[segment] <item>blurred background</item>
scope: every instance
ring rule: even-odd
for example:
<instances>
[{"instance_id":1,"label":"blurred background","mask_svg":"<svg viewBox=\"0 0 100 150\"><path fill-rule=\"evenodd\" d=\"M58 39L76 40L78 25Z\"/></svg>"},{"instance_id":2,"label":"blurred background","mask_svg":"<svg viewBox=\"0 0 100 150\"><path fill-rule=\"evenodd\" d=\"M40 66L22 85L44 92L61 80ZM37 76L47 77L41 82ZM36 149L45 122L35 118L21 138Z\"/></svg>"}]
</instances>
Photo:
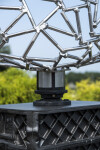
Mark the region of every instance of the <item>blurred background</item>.
<instances>
[{"instance_id":1,"label":"blurred background","mask_svg":"<svg viewBox=\"0 0 100 150\"><path fill-rule=\"evenodd\" d=\"M11 68L0 67L0 104L22 103L23 102L31 102L35 100L40 99L40 96L35 94L36 86L36 72L25 71L17 69ZM91 101L100 101L100 63L88 66L77 69L73 68L70 72L66 72L65 82L66 90L67 88L69 92L64 95L63 99ZM29 34L18 37L12 38L10 39L8 44L7 44L1 49L0 50L1 53L14 54L12 55L22 56L24 52L31 40L35 33L31 33ZM38 39L29 54L29 56L38 57L48 57L52 58L58 56L59 52L41 33ZM46 2L39 0L34 1L32 0L26 0L26 1L34 19L37 25L41 22L41 20L45 18L55 7L54 3ZM0 27L3 32L7 27L20 13L18 10L18 12L13 10L0 10ZM79 44L78 43L74 38L59 34L52 31L48 31L49 34L63 47L69 47L76 46ZM84 40L90 39L89 38L89 31L88 14L86 9L82 9L80 12L82 29ZM30 29L32 28L27 16L26 15L22 17L22 19L9 31L9 35L10 34L25 30ZM58 12L58 13L52 17L53 18L48 21L49 24L62 29L69 31L69 29L66 25L66 24L62 18L59 11ZM0 5L7 6L20 6L21 4L19 0L0 0ZM66 3L67 7L78 5L80 4L80 0L68 0L64 2ZM75 28L77 28L75 20L75 16L74 13L70 14L70 11L67 15ZM94 48L93 54L97 53L97 49L93 44ZM75 52L77 56L83 55L82 54L82 53L78 51L79 52ZM100 23L98 27L96 30L97 34L100 30ZM66 63L66 61L69 62L71 61L63 59L62 62ZM98 14L98 19L100 16L100 8ZM91 9L94 10L94 7ZM81 4L83 3L82 1Z\"/></svg>"}]
</instances>

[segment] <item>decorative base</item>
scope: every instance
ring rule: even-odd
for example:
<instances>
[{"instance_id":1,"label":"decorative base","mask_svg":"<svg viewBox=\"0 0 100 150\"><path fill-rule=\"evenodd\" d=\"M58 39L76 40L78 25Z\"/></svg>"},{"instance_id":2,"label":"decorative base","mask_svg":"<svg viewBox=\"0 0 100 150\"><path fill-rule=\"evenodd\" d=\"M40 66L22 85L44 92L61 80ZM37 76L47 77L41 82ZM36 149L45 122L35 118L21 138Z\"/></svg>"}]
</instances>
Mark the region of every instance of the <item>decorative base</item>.
<instances>
[{"instance_id":1,"label":"decorative base","mask_svg":"<svg viewBox=\"0 0 100 150\"><path fill-rule=\"evenodd\" d=\"M0 108L0 150L74 150L99 150L100 148L100 102L89 102L81 101L83 102L77 101L72 101L72 104L68 106L55 106L39 107L33 106L33 103L6 105L1 105Z\"/></svg>"},{"instance_id":2,"label":"decorative base","mask_svg":"<svg viewBox=\"0 0 100 150\"><path fill-rule=\"evenodd\" d=\"M40 100L38 100L34 102L33 103L34 106L63 106L67 105L65 106L71 105L71 101L66 99L64 100L59 99L61 100L54 100L56 99L52 100L47 100L43 99L45 100L42 99Z\"/></svg>"}]
</instances>

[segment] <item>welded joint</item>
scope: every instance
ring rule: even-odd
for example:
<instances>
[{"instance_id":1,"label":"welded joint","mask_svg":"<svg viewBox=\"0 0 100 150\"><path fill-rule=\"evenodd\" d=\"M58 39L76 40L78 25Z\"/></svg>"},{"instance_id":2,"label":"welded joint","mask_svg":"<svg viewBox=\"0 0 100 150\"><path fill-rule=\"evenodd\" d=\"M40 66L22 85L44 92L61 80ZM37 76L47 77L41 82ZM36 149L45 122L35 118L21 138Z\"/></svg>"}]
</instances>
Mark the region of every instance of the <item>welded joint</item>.
<instances>
[{"instance_id":1,"label":"welded joint","mask_svg":"<svg viewBox=\"0 0 100 150\"><path fill-rule=\"evenodd\" d=\"M45 29L49 26L48 25L47 23L44 23L35 27L37 33L40 33L40 31Z\"/></svg>"},{"instance_id":2,"label":"welded joint","mask_svg":"<svg viewBox=\"0 0 100 150\"><path fill-rule=\"evenodd\" d=\"M22 6L20 11L23 13L28 13L28 8L23 5L24 6Z\"/></svg>"},{"instance_id":3,"label":"welded joint","mask_svg":"<svg viewBox=\"0 0 100 150\"><path fill-rule=\"evenodd\" d=\"M58 0L54 3L58 6L60 7L58 8L63 10L63 12L66 8L66 6L64 4L63 0Z\"/></svg>"},{"instance_id":4,"label":"welded joint","mask_svg":"<svg viewBox=\"0 0 100 150\"><path fill-rule=\"evenodd\" d=\"M77 12L75 13L80 12L80 10L77 6L74 10L74 12Z\"/></svg>"},{"instance_id":5,"label":"welded joint","mask_svg":"<svg viewBox=\"0 0 100 150\"><path fill-rule=\"evenodd\" d=\"M88 50L91 50L93 47L94 46L90 43L87 47Z\"/></svg>"},{"instance_id":6,"label":"welded joint","mask_svg":"<svg viewBox=\"0 0 100 150\"><path fill-rule=\"evenodd\" d=\"M93 28L97 28L97 22L93 22Z\"/></svg>"},{"instance_id":7,"label":"welded joint","mask_svg":"<svg viewBox=\"0 0 100 150\"><path fill-rule=\"evenodd\" d=\"M99 3L98 2L91 0L82 0L80 1L88 2L95 5Z\"/></svg>"},{"instance_id":8,"label":"welded joint","mask_svg":"<svg viewBox=\"0 0 100 150\"><path fill-rule=\"evenodd\" d=\"M0 30L0 37L1 43L4 41L6 43L10 42L9 41L8 36L7 38L7 33L5 33Z\"/></svg>"},{"instance_id":9,"label":"welded joint","mask_svg":"<svg viewBox=\"0 0 100 150\"><path fill-rule=\"evenodd\" d=\"M96 32L89 32L90 36L93 37L94 37L95 33Z\"/></svg>"}]
</instances>

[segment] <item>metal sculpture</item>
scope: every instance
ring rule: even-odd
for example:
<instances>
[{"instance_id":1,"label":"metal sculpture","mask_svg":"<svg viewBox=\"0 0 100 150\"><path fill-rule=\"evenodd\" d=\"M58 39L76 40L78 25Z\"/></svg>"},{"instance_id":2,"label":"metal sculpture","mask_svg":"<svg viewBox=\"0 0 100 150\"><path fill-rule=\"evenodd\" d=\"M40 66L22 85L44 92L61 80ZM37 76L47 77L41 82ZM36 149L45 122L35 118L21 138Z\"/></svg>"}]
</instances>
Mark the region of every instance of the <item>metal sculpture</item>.
<instances>
[{"instance_id":1,"label":"metal sculpture","mask_svg":"<svg viewBox=\"0 0 100 150\"><path fill-rule=\"evenodd\" d=\"M85 2L83 4L69 8L67 8L62 0L44 0L55 3L57 7L43 20L37 26L33 18L25 1L26 0L20 0L21 4L23 5L19 7L14 7L0 6L0 9L14 10L18 10L21 11L20 15L4 30L6 31L0 31L0 35L1 39L0 48L2 48L9 40L11 38L25 34L32 33L30 32L35 32L35 34L32 40L27 48L24 53L22 57L15 56L3 54L0 53L0 65L4 65L8 66L17 67L22 69L37 70L48 70L53 71L59 69L57 68L63 69L65 70L70 68L71 67L81 67L87 65L89 65L95 63L100 62L100 51L95 55L92 55L93 46L93 42L99 50L100 50L100 43L99 45L100 39L100 33L95 33L94 29L95 27L96 29L100 22L100 17L98 20L97 18L99 1L98 0L92 1L94 0L81 0ZM27 56L30 50L39 36L40 32L49 40L50 40L52 44L56 46L60 52L58 57L53 59L43 58L37 58L31 57L33 58L27 57ZM49 29L60 33L65 35L74 37L75 39L79 41L79 45L77 47L65 48L65 49L60 46L46 31L46 29ZM80 18L79 10L83 8L87 8L88 12L90 29L90 39L86 41L83 41ZM47 22L59 9L61 10L61 14L66 23L70 29L71 31L70 33L65 31L49 25ZM20 19L21 19L24 14L27 14L31 23L33 27L31 30L24 31L17 33L11 34L10 36L9 31ZM76 31L71 23L68 19L65 13L69 12L67 11L74 11L76 16L77 31ZM63 64L59 64L60 60L64 57L65 58L75 59L75 63ZM70 55L69 52L71 51L75 51L78 50L85 50L84 54L80 57L74 55ZM38 61L45 62L53 62L52 66L40 64ZM94 17L92 17L91 6L92 5L94 5L95 9L94 10ZM19 60L25 63L23 65L13 60Z\"/></svg>"},{"instance_id":2,"label":"metal sculpture","mask_svg":"<svg viewBox=\"0 0 100 150\"><path fill-rule=\"evenodd\" d=\"M9 43L9 39L17 36L21 36L21 35L30 33L35 32L35 34L32 40L26 49L22 57L14 56L1 53L0 54L0 65L3 66L7 66L19 68L28 70L32 70L39 71L39 72L43 71L43 74L40 74L40 76L44 76L47 78L48 74L46 74L46 72L51 73L56 72L59 70L63 72L63 71L68 70L72 67L77 67L77 68L88 65L100 62L100 33L95 33L95 28L97 28L100 23L100 17L98 20L98 12L99 0L80 0L81 4L70 8L67 8L64 3L63 0L43 0L50 2L55 3L56 7L48 16L37 25L36 24L25 1L26 0L21 0L19 1L23 4L19 7L16 7L0 6L0 9L15 10L17 10L21 12L19 16L4 30L6 31L0 31L0 36L1 40L0 47L1 49L8 41ZM40 32L41 33L59 50L59 56L55 58L51 59L52 58L44 58L28 57L28 54L35 42L39 36ZM77 47L63 48L47 33L47 29L58 32L67 36L70 36L74 38L78 41L79 41L79 45ZM9 34L9 30L21 19L24 14L27 14L30 21L32 25L32 29L12 34ZM90 31L89 30L90 39L89 39L85 41L83 39L81 26L80 15L80 9L82 9L85 8L88 10L89 25ZM64 30L51 26L48 24L48 20L59 10L61 10L61 15L69 28L71 32L68 32ZM75 14L77 27L77 32L74 28L72 24L68 19L66 13L72 10ZM63 57L67 59L68 58L73 59L76 61L71 63L63 64L59 64ZM83 51L84 51L84 54L80 57L73 55L70 54L70 51L78 51L76 50ZM52 92L54 90L53 85L49 86L49 85L44 86L46 84L44 83L39 83L40 85L42 84L42 86L39 86L44 89L45 88L52 88ZM93 49L93 43L98 49L98 50L97 54L93 55L92 53ZM39 62L51 62L54 64L52 65L45 65ZM91 9L92 6L94 6L94 15L93 17L93 13ZM51 98L55 97L55 94L52 94ZM40 90L39 92L43 94L43 91ZM59 76L58 74L59 78L57 81L60 79L60 74ZM51 80L55 80L55 76L54 78ZM50 81L50 77L49 79L48 83ZM49 97L50 95L50 90L49 92ZM64 87L64 82L63 85L62 87ZM59 87L58 84L57 87Z\"/></svg>"}]
</instances>

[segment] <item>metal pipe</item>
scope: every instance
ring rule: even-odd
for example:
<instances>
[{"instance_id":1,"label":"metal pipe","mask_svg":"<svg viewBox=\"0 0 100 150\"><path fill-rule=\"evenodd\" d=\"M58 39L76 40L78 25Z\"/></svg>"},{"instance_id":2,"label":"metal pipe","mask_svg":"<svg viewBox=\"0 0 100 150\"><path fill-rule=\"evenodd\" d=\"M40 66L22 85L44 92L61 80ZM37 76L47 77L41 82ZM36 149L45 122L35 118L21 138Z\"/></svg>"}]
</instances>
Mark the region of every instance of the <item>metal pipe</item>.
<instances>
[{"instance_id":1,"label":"metal pipe","mask_svg":"<svg viewBox=\"0 0 100 150\"><path fill-rule=\"evenodd\" d=\"M100 39L100 37L97 38L96 36L96 38L92 38L92 39L86 41L87 43L98 42Z\"/></svg>"},{"instance_id":2,"label":"metal pipe","mask_svg":"<svg viewBox=\"0 0 100 150\"><path fill-rule=\"evenodd\" d=\"M74 11L74 9L78 8L79 9L88 7L87 6L87 4L81 4L83 5L79 5L69 8L68 8L63 11L67 12L70 11Z\"/></svg>"},{"instance_id":3,"label":"metal pipe","mask_svg":"<svg viewBox=\"0 0 100 150\"><path fill-rule=\"evenodd\" d=\"M0 45L0 49L5 45L6 41L3 40Z\"/></svg>"},{"instance_id":4,"label":"metal pipe","mask_svg":"<svg viewBox=\"0 0 100 150\"><path fill-rule=\"evenodd\" d=\"M90 2L92 4L96 5L98 3L92 0L80 0L86 2Z\"/></svg>"},{"instance_id":5,"label":"metal pipe","mask_svg":"<svg viewBox=\"0 0 100 150\"><path fill-rule=\"evenodd\" d=\"M96 0L97 5L96 3L94 11L93 23L94 21L96 23L97 22L97 18L98 8L98 2L100 1Z\"/></svg>"},{"instance_id":6,"label":"metal pipe","mask_svg":"<svg viewBox=\"0 0 100 150\"><path fill-rule=\"evenodd\" d=\"M46 58L33 57L26 57L26 59L24 60L29 61L36 61L49 62L56 62L56 59Z\"/></svg>"},{"instance_id":7,"label":"metal pipe","mask_svg":"<svg viewBox=\"0 0 100 150\"><path fill-rule=\"evenodd\" d=\"M24 60L20 57L11 55L2 53L0 53L0 57L4 57L13 59L20 60Z\"/></svg>"},{"instance_id":8,"label":"metal pipe","mask_svg":"<svg viewBox=\"0 0 100 150\"><path fill-rule=\"evenodd\" d=\"M23 8L19 7L12 7L4 6L0 6L0 9L4 9L11 10L21 10Z\"/></svg>"},{"instance_id":9,"label":"metal pipe","mask_svg":"<svg viewBox=\"0 0 100 150\"><path fill-rule=\"evenodd\" d=\"M39 26L46 22L59 10L60 6L57 6L45 19L44 18L42 22L40 22L38 26Z\"/></svg>"},{"instance_id":10,"label":"metal pipe","mask_svg":"<svg viewBox=\"0 0 100 150\"><path fill-rule=\"evenodd\" d=\"M22 4L23 4L27 11L27 14L31 23L34 28L36 27L36 24L30 12L26 2L25 0L22 0Z\"/></svg>"},{"instance_id":11,"label":"metal pipe","mask_svg":"<svg viewBox=\"0 0 100 150\"><path fill-rule=\"evenodd\" d=\"M7 34L7 38L10 38L22 35L34 32L37 31L35 29L31 29L29 30L20 32L8 35Z\"/></svg>"},{"instance_id":12,"label":"metal pipe","mask_svg":"<svg viewBox=\"0 0 100 150\"><path fill-rule=\"evenodd\" d=\"M10 27L6 27L8 28L3 32L5 33L9 31L20 19L25 13L23 12L8 26Z\"/></svg>"},{"instance_id":13,"label":"metal pipe","mask_svg":"<svg viewBox=\"0 0 100 150\"><path fill-rule=\"evenodd\" d=\"M64 52L73 51L77 50L86 49L88 48L87 44L86 46L79 46L70 48L64 49Z\"/></svg>"},{"instance_id":14,"label":"metal pipe","mask_svg":"<svg viewBox=\"0 0 100 150\"><path fill-rule=\"evenodd\" d=\"M44 0L42 1L52 2L56 3L58 0Z\"/></svg>"},{"instance_id":15,"label":"metal pipe","mask_svg":"<svg viewBox=\"0 0 100 150\"><path fill-rule=\"evenodd\" d=\"M79 9L77 8L75 9L74 10L76 16L76 20L78 32L79 35L82 35L82 31L81 26L79 14Z\"/></svg>"},{"instance_id":16,"label":"metal pipe","mask_svg":"<svg viewBox=\"0 0 100 150\"><path fill-rule=\"evenodd\" d=\"M48 29L61 33L67 35L74 37L75 35L66 31L52 26L48 25Z\"/></svg>"},{"instance_id":17,"label":"metal pipe","mask_svg":"<svg viewBox=\"0 0 100 150\"><path fill-rule=\"evenodd\" d=\"M74 28L70 22L69 21L64 12L61 12L61 14L63 18L73 33L76 34L76 32Z\"/></svg>"},{"instance_id":18,"label":"metal pipe","mask_svg":"<svg viewBox=\"0 0 100 150\"><path fill-rule=\"evenodd\" d=\"M54 70L62 58L62 54L61 56L60 54L53 66L53 68Z\"/></svg>"},{"instance_id":19,"label":"metal pipe","mask_svg":"<svg viewBox=\"0 0 100 150\"><path fill-rule=\"evenodd\" d=\"M95 43L96 47L100 50L100 46L96 41Z\"/></svg>"},{"instance_id":20,"label":"metal pipe","mask_svg":"<svg viewBox=\"0 0 100 150\"><path fill-rule=\"evenodd\" d=\"M30 63L36 66L41 67L45 69L49 69L50 71L50 67L47 66L33 61Z\"/></svg>"},{"instance_id":21,"label":"metal pipe","mask_svg":"<svg viewBox=\"0 0 100 150\"><path fill-rule=\"evenodd\" d=\"M77 60L82 60L82 58L80 58L80 57L68 54L67 55L66 59L67 58L71 58Z\"/></svg>"},{"instance_id":22,"label":"metal pipe","mask_svg":"<svg viewBox=\"0 0 100 150\"><path fill-rule=\"evenodd\" d=\"M51 42L51 44L52 42L54 46L55 45L63 54L63 50L58 44L47 32L42 30L42 32Z\"/></svg>"},{"instance_id":23,"label":"metal pipe","mask_svg":"<svg viewBox=\"0 0 100 150\"><path fill-rule=\"evenodd\" d=\"M68 63L70 64L66 63L68 64L61 64L56 67L57 68L70 67L74 67L78 64L76 63Z\"/></svg>"},{"instance_id":24,"label":"metal pipe","mask_svg":"<svg viewBox=\"0 0 100 150\"><path fill-rule=\"evenodd\" d=\"M77 61L77 64L81 63L85 57L89 54L90 50L88 50L82 55L81 59L82 57L82 60Z\"/></svg>"},{"instance_id":25,"label":"metal pipe","mask_svg":"<svg viewBox=\"0 0 100 150\"><path fill-rule=\"evenodd\" d=\"M89 65L93 64L98 63L100 62L100 60L98 60L94 62L90 62L84 65L84 64L81 66L80 67Z\"/></svg>"},{"instance_id":26,"label":"metal pipe","mask_svg":"<svg viewBox=\"0 0 100 150\"><path fill-rule=\"evenodd\" d=\"M97 26L100 22L100 17L97 22Z\"/></svg>"},{"instance_id":27,"label":"metal pipe","mask_svg":"<svg viewBox=\"0 0 100 150\"><path fill-rule=\"evenodd\" d=\"M24 66L19 63L14 61L7 58L3 58L4 60L5 61L9 63L13 64L22 68L25 69L25 66Z\"/></svg>"},{"instance_id":28,"label":"metal pipe","mask_svg":"<svg viewBox=\"0 0 100 150\"><path fill-rule=\"evenodd\" d=\"M3 66L3 67L15 67L15 68L20 68L20 67L9 63L0 63L0 66ZM24 68L24 67L23 67ZM22 69L22 68L21 69Z\"/></svg>"},{"instance_id":29,"label":"metal pipe","mask_svg":"<svg viewBox=\"0 0 100 150\"><path fill-rule=\"evenodd\" d=\"M88 3L88 7L87 5L88 11L89 23L90 28L90 32L93 33L94 33L93 26L92 14L91 9L90 3Z\"/></svg>"},{"instance_id":30,"label":"metal pipe","mask_svg":"<svg viewBox=\"0 0 100 150\"><path fill-rule=\"evenodd\" d=\"M25 58L29 52L36 40L39 34L39 33L36 32L32 40L26 50L24 54L23 53L23 58Z\"/></svg>"}]
</instances>

